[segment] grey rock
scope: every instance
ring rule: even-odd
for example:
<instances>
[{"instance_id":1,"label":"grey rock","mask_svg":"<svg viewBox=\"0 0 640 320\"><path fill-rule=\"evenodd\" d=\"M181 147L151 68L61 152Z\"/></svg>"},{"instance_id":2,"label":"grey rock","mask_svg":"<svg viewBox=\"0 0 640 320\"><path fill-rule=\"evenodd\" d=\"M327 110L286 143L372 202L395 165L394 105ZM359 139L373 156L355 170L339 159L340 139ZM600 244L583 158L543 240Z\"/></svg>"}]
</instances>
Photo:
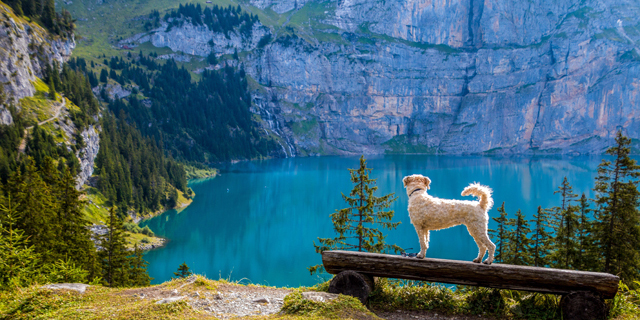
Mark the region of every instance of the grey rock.
<instances>
[{"instance_id":1,"label":"grey rock","mask_svg":"<svg viewBox=\"0 0 640 320\"><path fill-rule=\"evenodd\" d=\"M156 304L164 304L173 303L181 300L185 298L185 296L180 296L176 297L170 297L166 298L156 301Z\"/></svg>"},{"instance_id":2,"label":"grey rock","mask_svg":"<svg viewBox=\"0 0 640 320\"><path fill-rule=\"evenodd\" d=\"M267 298L265 297L261 297L252 301L255 303L264 303L269 304L270 302L271 301Z\"/></svg>"},{"instance_id":3,"label":"grey rock","mask_svg":"<svg viewBox=\"0 0 640 320\"><path fill-rule=\"evenodd\" d=\"M65 40L58 39L52 40L47 36L48 32L35 24L24 24L16 21L5 13L1 13L0 18L0 65L0 81L7 96L7 102L12 102L20 109L19 100L23 98L33 96L35 92L34 82L37 78L42 78L47 61L57 61L61 68L63 61L67 61L76 45L73 36ZM5 106L5 102L0 101L0 124L9 124L14 121Z\"/></svg>"},{"instance_id":4,"label":"grey rock","mask_svg":"<svg viewBox=\"0 0 640 320\"><path fill-rule=\"evenodd\" d=\"M76 179L77 181L77 188L79 188L86 183L93 173L95 160L99 151L100 143L99 135L100 127L98 126L90 125L81 133L85 145L86 146L77 152L80 157L80 171Z\"/></svg>"},{"instance_id":5,"label":"grey rock","mask_svg":"<svg viewBox=\"0 0 640 320\"><path fill-rule=\"evenodd\" d=\"M328 302L337 298L340 295L324 292L315 292L312 291L308 292L303 292L302 294L305 299L318 302Z\"/></svg>"},{"instance_id":6,"label":"grey rock","mask_svg":"<svg viewBox=\"0 0 640 320\"><path fill-rule=\"evenodd\" d=\"M90 285L79 283L61 283L59 284L51 284L45 285L41 287L42 289L61 290L70 290L75 291L80 293L84 293L85 292L87 287L90 287Z\"/></svg>"}]
</instances>

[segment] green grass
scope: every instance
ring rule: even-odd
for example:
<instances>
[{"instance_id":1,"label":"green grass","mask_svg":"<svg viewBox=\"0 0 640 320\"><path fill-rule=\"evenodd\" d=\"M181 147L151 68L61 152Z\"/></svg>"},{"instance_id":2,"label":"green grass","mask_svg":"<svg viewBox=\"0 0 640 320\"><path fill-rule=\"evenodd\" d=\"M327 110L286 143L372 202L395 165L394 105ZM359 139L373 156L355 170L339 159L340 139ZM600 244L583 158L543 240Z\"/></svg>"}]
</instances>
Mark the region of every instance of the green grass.
<instances>
[{"instance_id":1,"label":"green grass","mask_svg":"<svg viewBox=\"0 0 640 320\"><path fill-rule=\"evenodd\" d=\"M32 82L36 91L34 95L30 97L26 97L20 100L20 106L29 126L33 125L37 122L40 122L50 118L55 114L52 109L55 103L61 103L61 96L57 93L55 99L50 99L49 94L49 86L40 79L36 77L36 81Z\"/></svg>"},{"instance_id":2,"label":"green grass","mask_svg":"<svg viewBox=\"0 0 640 320\"><path fill-rule=\"evenodd\" d=\"M319 125L316 118L314 118L310 120L305 120L297 122L294 122L289 125L291 129L295 134L299 136L301 135L305 135L309 133L315 128Z\"/></svg>"}]
</instances>

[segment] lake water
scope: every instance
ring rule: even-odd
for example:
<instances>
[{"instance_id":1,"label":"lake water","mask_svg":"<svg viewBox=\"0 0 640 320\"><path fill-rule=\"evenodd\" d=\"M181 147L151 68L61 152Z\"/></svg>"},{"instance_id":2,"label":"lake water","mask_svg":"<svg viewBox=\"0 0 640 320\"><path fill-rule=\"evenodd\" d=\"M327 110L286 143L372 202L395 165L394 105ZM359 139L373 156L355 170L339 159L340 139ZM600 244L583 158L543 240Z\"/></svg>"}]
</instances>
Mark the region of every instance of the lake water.
<instances>
[{"instance_id":1,"label":"lake water","mask_svg":"<svg viewBox=\"0 0 640 320\"><path fill-rule=\"evenodd\" d=\"M350 192L352 186L347 168L358 168L358 157L312 157L243 162L229 165L221 170L221 175L212 179L193 181L189 184L197 195L191 205L179 213L173 210L141 223L148 226L158 235L170 239L165 247L146 253L145 258L150 264L148 268L153 284L168 281L182 262L186 262L193 272L215 279L222 278L275 286L311 286L322 280L317 276L310 276L307 267L321 263L320 254L315 253L313 243L319 237L331 237L335 235L329 215L336 209L346 207L340 194ZM408 200L401 181L404 176L417 173L429 176L432 181L429 193L435 197L473 200L473 197L461 197L460 193L469 183L478 182L493 187L495 206L490 211L491 218L497 216L496 207L503 202L511 218L519 208L530 218L539 205L547 208L561 204L559 196L553 194L566 175L577 194L585 193L591 197L597 167L602 157L548 158L512 158L403 155L369 157L367 166L374 169L369 177L377 179L378 196L394 192L399 197L392 207L395 211L394 221L402 222L396 230L386 231L388 243L395 244L417 253L419 246L415 230L410 223L406 208ZM466 260L472 260L477 255L477 247L464 226L432 232L427 257ZM496 226L491 220L490 229Z\"/></svg>"}]
</instances>

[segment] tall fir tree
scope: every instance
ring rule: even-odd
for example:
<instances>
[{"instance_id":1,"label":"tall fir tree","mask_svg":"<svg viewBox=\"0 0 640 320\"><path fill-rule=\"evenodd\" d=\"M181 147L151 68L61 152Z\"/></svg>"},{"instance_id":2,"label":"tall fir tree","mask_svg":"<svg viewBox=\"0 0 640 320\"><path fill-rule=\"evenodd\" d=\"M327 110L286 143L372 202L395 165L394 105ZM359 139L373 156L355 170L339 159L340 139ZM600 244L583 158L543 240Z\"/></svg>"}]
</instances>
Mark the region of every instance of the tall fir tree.
<instances>
[{"instance_id":1,"label":"tall fir tree","mask_svg":"<svg viewBox=\"0 0 640 320\"><path fill-rule=\"evenodd\" d=\"M100 245L102 249L99 253L102 269L102 277L105 281L105 285L112 287L119 287L128 285L129 280L128 275L129 262L127 258L127 252L123 232L123 223L117 215L113 206L110 210L107 227L108 231L105 235L101 237Z\"/></svg>"},{"instance_id":2,"label":"tall fir tree","mask_svg":"<svg viewBox=\"0 0 640 320\"><path fill-rule=\"evenodd\" d=\"M369 175L372 169L367 167L365 157L361 156L359 169L350 169L351 181L354 185L349 195L342 194L342 197L349 207L335 211L331 216L334 228L338 236L334 238L318 238L320 244L314 246L317 253L329 250L353 250L371 252L399 252L403 249L396 245L385 244L385 236L378 227L390 230L396 228L401 222L391 222L394 215L394 210L387 210L396 199L394 192L380 197L373 196L378 188L375 184L375 179L370 179ZM308 268L312 274L320 270L320 265Z\"/></svg>"},{"instance_id":3,"label":"tall fir tree","mask_svg":"<svg viewBox=\"0 0 640 320\"><path fill-rule=\"evenodd\" d=\"M568 179L565 176L561 185L553 194L560 194L562 201L562 205L551 209L554 223L553 227L555 235L553 245L553 251L551 255L551 265L558 268L568 269L572 268L577 255L578 247L576 232L577 232L579 222L578 211L578 207L572 204L578 196L573 191Z\"/></svg>"},{"instance_id":4,"label":"tall fir tree","mask_svg":"<svg viewBox=\"0 0 640 320\"><path fill-rule=\"evenodd\" d=\"M578 201L579 203L579 221L577 235L577 240L578 244L577 255L574 265L575 269L588 271L591 270L597 270L597 262L600 256L601 255L596 254L595 244L593 240L593 222L590 216L592 211L590 208L589 200L584 193L583 193Z\"/></svg>"},{"instance_id":5,"label":"tall fir tree","mask_svg":"<svg viewBox=\"0 0 640 320\"><path fill-rule=\"evenodd\" d=\"M507 223L508 226L512 227L511 230L507 231L507 237L510 243L509 250L509 257L504 260L511 264L520 265L531 265L531 240L528 236L531 231L527 220L519 208L516 213L516 218L509 219Z\"/></svg>"},{"instance_id":6,"label":"tall fir tree","mask_svg":"<svg viewBox=\"0 0 640 320\"><path fill-rule=\"evenodd\" d=\"M131 286L148 286L153 278L150 277L147 270L148 262L144 260L142 252L136 244L134 251L134 255L130 258L131 262L130 280Z\"/></svg>"},{"instance_id":7,"label":"tall fir tree","mask_svg":"<svg viewBox=\"0 0 640 320\"><path fill-rule=\"evenodd\" d=\"M549 264L548 258L550 250L551 238L547 231L548 225L548 214L546 210L539 206L533 220L534 226L533 234L531 238L532 243L531 246L531 255L533 266L543 267Z\"/></svg>"},{"instance_id":8,"label":"tall fir tree","mask_svg":"<svg viewBox=\"0 0 640 320\"><path fill-rule=\"evenodd\" d=\"M505 262L505 258L507 254L509 243L507 236L508 230L508 221L507 214L504 207L505 203L503 202L501 206L497 208L500 217L492 218L498 225L496 230L489 229L489 234L494 238L496 246L496 251L494 261L497 262Z\"/></svg>"},{"instance_id":9,"label":"tall fir tree","mask_svg":"<svg viewBox=\"0 0 640 320\"><path fill-rule=\"evenodd\" d=\"M597 251L602 257L601 271L619 275L626 283L638 279L638 271L640 267L640 213L638 209L640 205L640 195L637 188L640 169L636 161L629 157L631 140L624 136L620 130L615 139L616 145L608 149L605 153L614 157L613 162L604 159L598 167L598 173L594 190L596 194L595 202L597 206L595 214L596 218L593 231L593 238L597 245Z\"/></svg>"}]
</instances>

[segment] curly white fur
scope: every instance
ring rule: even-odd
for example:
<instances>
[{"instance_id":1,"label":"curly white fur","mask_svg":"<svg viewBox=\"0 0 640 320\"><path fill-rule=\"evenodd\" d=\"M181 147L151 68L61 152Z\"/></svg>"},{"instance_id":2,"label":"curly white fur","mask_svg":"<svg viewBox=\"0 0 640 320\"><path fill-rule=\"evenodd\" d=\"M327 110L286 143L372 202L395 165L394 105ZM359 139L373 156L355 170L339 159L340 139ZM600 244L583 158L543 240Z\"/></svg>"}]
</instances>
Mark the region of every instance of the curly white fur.
<instances>
[{"instance_id":1,"label":"curly white fur","mask_svg":"<svg viewBox=\"0 0 640 320\"><path fill-rule=\"evenodd\" d=\"M493 206L493 200L491 196L492 191L489 187L474 183L462 190L461 196L475 195L480 201L469 201L442 199L430 196L426 192L430 187L431 179L417 174L403 178L403 183L409 197L409 203L408 207L409 215L418 235L421 249L417 256L424 259L429 243L429 231L443 229L459 225L465 225L478 246L479 250L479 255L473 262L479 263L488 249L489 256L483 263L492 264L496 246L489 238L487 231L489 218L488 211Z\"/></svg>"}]
</instances>

